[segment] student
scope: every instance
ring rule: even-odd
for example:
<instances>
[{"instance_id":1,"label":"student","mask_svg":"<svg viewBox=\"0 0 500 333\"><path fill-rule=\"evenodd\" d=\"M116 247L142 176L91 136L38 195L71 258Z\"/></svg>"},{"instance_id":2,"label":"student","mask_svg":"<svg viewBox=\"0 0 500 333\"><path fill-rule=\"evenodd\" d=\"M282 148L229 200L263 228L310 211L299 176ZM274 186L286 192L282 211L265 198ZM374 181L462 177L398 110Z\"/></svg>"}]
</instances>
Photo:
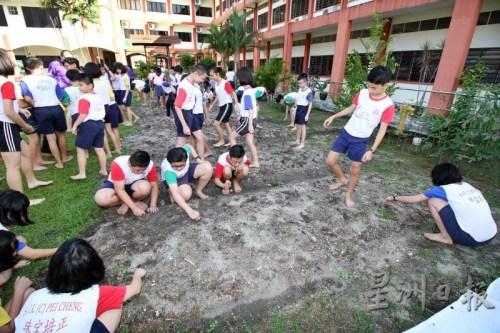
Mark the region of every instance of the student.
<instances>
[{"instance_id":1,"label":"student","mask_svg":"<svg viewBox=\"0 0 500 333\"><path fill-rule=\"evenodd\" d=\"M464 181L458 168L450 163L443 163L435 166L431 173L432 182L434 187L421 194L408 196L392 195L385 200L406 203L417 203L426 201L440 233L425 233L424 237L430 240L450 245L454 243L467 246L477 246L485 244L491 240L497 234L497 228L490 209L489 205L480 191Z\"/></svg>"},{"instance_id":2,"label":"student","mask_svg":"<svg viewBox=\"0 0 500 333\"><path fill-rule=\"evenodd\" d=\"M394 104L390 98L386 93L386 89L389 87L392 75L389 69L383 66L377 66L370 71L367 80L367 89L363 89L354 97L352 105L340 112L328 118L324 122L324 127L328 128L334 120L349 114L354 113L347 123L332 147L327 157L326 162L331 171L334 172L337 178L336 183L330 186L330 190L336 190L348 184L345 202L348 208L352 208L355 204L352 197L353 190L358 182L362 163L371 161L377 149L383 140L389 124L394 120ZM349 180L347 180L338 162L340 155L346 153L351 161L350 176ZM366 150L369 139L373 131L380 123L380 128L373 144L370 149Z\"/></svg>"},{"instance_id":3,"label":"student","mask_svg":"<svg viewBox=\"0 0 500 333\"><path fill-rule=\"evenodd\" d=\"M301 74L298 79L299 89L297 93L296 99L295 104L296 102L295 116L294 123L297 129L296 136L296 141L292 142L292 145L296 145L295 149L303 149L305 144L306 134L306 127L312 107L313 94L311 90L308 86L307 75Z\"/></svg>"},{"instance_id":4,"label":"student","mask_svg":"<svg viewBox=\"0 0 500 333\"><path fill-rule=\"evenodd\" d=\"M233 188L235 193L240 193L242 189L240 184L242 180L248 177L249 170L248 166L252 163L247 159L243 145L235 145L230 148L229 152L224 153L219 156L215 171L215 180L214 178L215 185L222 189L222 193L226 195L230 193L231 188Z\"/></svg>"},{"instance_id":5,"label":"student","mask_svg":"<svg viewBox=\"0 0 500 333\"><path fill-rule=\"evenodd\" d=\"M0 299L0 333L9 333L14 332L14 321L13 319L17 317L21 309L29 295L35 291L32 287L31 289L32 281L27 278L22 276L18 276L15 281L13 290L14 289L12 298L8 302L3 305Z\"/></svg>"},{"instance_id":6,"label":"student","mask_svg":"<svg viewBox=\"0 0 500 333\"><path fill-rule=\"evenodd\" d=\"M290 92L285 95L279 94L277 98L277 102L281 104L285 104L286 107L284 120L286 121L288 118L289 113L290 117L291 123L287 126L296 129L294 122L295 120L296 101L298 94L297 92Z\"/></svg>"},{"instance_id":7,"label":"student","mask_svg":"<svg viewBox=\"0 0 500 333\"><path fill-rule=\"evenodd\" d=\"M105 113L104 124L106 132L111 138L116 154L121 154L121 144L119 126L123 121L121 113L117 104L111 87L109 84L107 79L103 80L101 75L99 77L99 68L97 64L89 62L84 67L84 72L93 78L94 82L94 91L101 99L105 105ZM104 137L104 143L106 148L107 144L106 135ZM110 157L111 153L107 156Z\"/></svg>"},{"instance_id":8,"label":"student","mask_svg":"<svg viewBox=\"0 0 500 333\"><path fill-rule=\"evenodd\" d=\"M161 68L157 68L153 76L153 82L155 94L156 100L157 98L158 107L164 107L165 105L165 93L163 89L162 85L164 81L164 75L161 70Z\"/></svg>"},{"instance_id":9,"label":"student","mask_svg":"<svg viewBox=\"0 0 500 333\"><path fill-rule=\"evenodd\" d=\"M192 155L196 161L199 157L190 145L187 144L182 147L173 148L168 151L167 156L161 164L161 175L167 186L172 202L177 203L188 215L192 220L200 220L200 213L189 206L188 202L192 196L192 189L190 184L194 184L198 179L195 190L195 194L203 201L209 197L202 192L209 182L213 173L213 169L210 163L206 161L199 161L199 163L191 163L190 156Z\"/></svg>"},{"instance_id":10,"label":"student","mask_svg":"<svg viewBox=\"0 0 500 333\"><path fill-rule=\"evenodd\" d=\"M176 88L177 89L179 85L182 80L182 78L184 71L182 66L178 65L177 65L173 68L174 70L174 88Z\"/></svg>"},{"instance_id":11,"label":"student","mask_svg":"<svg viewBox=\"0 0 500 333\"><path fill-rule=\"evenodd\" d=\"M68 57L63 60L63 64L66 70L66 71L71 69L78 70L80 69L79 60L73 57Z\"/></svg>"},{"instance_id":12,"label":"student","mask_svg":"<svg viewBox=\"0 0 500 333\"><path fill-rule=\"evenodd\" d=\"M23 78L21 82L22 93L26 102L34 106L34 112L35 120L38 124L37 133L46 136L49 145L50 151L56 162L54 165L57 168L63 168L65 163L72 159L67 156L65 132L67 128L64 112L60 105L60 101L64 98L64 91L57 83L55 79L43 73L43 62L37 58L30 58L27 62L27 66L31 74ZM35 151L32 151L32 156L36 156L36 149L39 149L39 140L34 138L37 141L30 145Z\"/></svg>"},{"instance_id":13,"label":"student","mask_svg":"<svg viewBox=\"0 0 500 333\"><path fill-rule=\"evenodd\" d=\"M118 83L114 86L118 88L115 92L115 99L123 115L122 117L127 120L123 125L130 126L140 119L131 109L132 94L130 90L130 80L127 74L127 69L123 64L119 63L115 63L113 69L114 77L114 81ZM124 115L128 115L125 117Z\"/></svg>"},{"instance_id":14,"label":"student","mask_svg":"<svg viewBox=\"0 0 500 333\"><path fill-rule=\"evenodd\" d=\"M146 96L144 90L146 83L146 81L137 78L132 81L132 86L134 86L134 90L138 93L139 98L138 99L144 106L146 101Z\"/></svg>"},{"instance_id":15,"label":"student","mask_svg":"<svg viewBox=\"0 0 500 333\"><path fill-rule=\"evenodd\" d=\"M175 109L174 118L177 129L177 146L182 147L186 142L186 137L191 136L191 129L193 117L193 109L195 105L195 83L200 83L204 81L207 75L207 69L202 65L199 64L194 66L191 73L181 81L179 85L175 102Z\"/></svg>"},{"instance_id":16,"label":"student","mask_svg":"<svg viewBox=\"0 0 500 333\"><path fill-rule=\"evenodd\" d=\"M233 64L229 64L228 66L228 70L226 74L226 78L227 80L233 88L234 90L235 86L235 77L234 66ZM241 86L241 83L240 84Z\"/></svg>"},{"instance_id":17,"label":"student","mask_svg":"<svg viewBox=\"0 0 500 333\"><path fill-rule=\"evenodd\" d=\"M209 150L206 150L207 145L205 136L202 130L205 119L208 117L208 111L204 107L203 97L203 93L199 84L195 83L194 86L195 87L194 92L195 104L193 110L193 117L191 127L192 139L194 140L193 144L196 148L196 150L201 159L204 160L208 156Z\"/></svg>"},{"instance_id":18,"label":"student","mask_svg":"<svg viewBox=\"0 0 500 333\"><path fill-rule=\"evenodd\" d=\"M78 100L82 94L78 86L78 80L80 76L80 71L73 69L71 69L66 72L67 79L71 82L71 85L65 88L64 89L66 95L62 102L66 106L67 110L67 115L70 118L68 122L70 129L78 117Z\"/></svg>"},{"instance_id":19,"label":"student","mask_svg":"<svg viewBox=\"0 0 500 333\"><path fill-rule=\"evenodd\" d=\"M248 145L252 156L252 161L251 168L258 168L259 166L258 155L254 140L255 127L257 126L257 103L254 91L252 87L253 83L253 79L252 72L247 67L243 67L237 70L236 76L241 85L244 89L239 108L241 117L239 126L231 134L231 146L235 145L239 136L245 136L247 145Z\"/></svg>"},{"instance_id":20,"label":"student","mask_svg":"<svg viewBox=\"0 0 500 333\"><path fill-rule=\"evenodd\" d=\"M143 284L142 280L146 273L144 269L138 268L134 273L131 283L126 286L108 286L98 285L104 280L105 274L104 263L95 250L89 243L81 239L72 239L63 243L50 261L46 281L46 288L35 291L29 296L15 321L16 332L23 332L24 327L33 327L34 323L42 323L53 322L59 333L114 332L118 327L124 302L139 294ZM32 309L40 309L42 305L47 311L32 311ZM51 311L47 310L52 306Z\"/></svg>"},{"instance_id":21,"label":"student","mask_svg":"<svg viewBox=\"0 0 500 333\"><path fill-rule=\"evenodd\" d=\"M158 178L156 168L148 153L144 151L135 151L132 155L121 156L115 159L111 164L110 173L108 179L102 185L95 195L95 200L98 205L102 207L110 207L120 205L117 211L118 215L125 215L130 208L134 216L143 216L145 212L154 213L158 211L157 204L159 191L157 182ZM149 207L141 201L145 199L151 195Z\"/></svg>"},{"instance_id":22,"label":"student","mask_svg":"<svg viewBox=\"0 0 500 333\"><path fill-rule=\"evenodd\" d=\"M215 98L209 108L210 112L212 110L216 102L218 102L219 108L219 112L215 119L214 124L217 134L217 141L214 145L214 147L220 147L225 145L223 130L220 124L223 124L228 134L228 138L230 137L232 130L229 122L233 109L233 102L237 105L237 100L238 100L233 87L229 82L222 78L223 71L221 67L215 67L210 70L210 77L215 83Z\"/></svg>"},{"instance_id":23,"label":"student","mask_svg":"<svg viewBox=\"0 0 500 333\"><path fill-rule=\"evenodd\" d=\"M81 73L78 79L79 88L82 94L78 101L78 111L79 115L72 127L72 131L76 136L75 145L77 148L77 158L79 173L70 177L74 180L79 180L86 179L86 166L88 150L93 147L98 158L100 169L100 175L107 176L106 163L106 156L103 148L104 144L104 126L105 108L103 100L94 92L94 86L93 79L87 74Z\"/></svg>"},{"instance_id":24,"label":"student","mask_svg":"<svg viewBox=\"0 0 500 333\"><path fill-rule=\"evenodd\" d=\"M161 87L162 89L164 94L164 98L166 98L165 105L164 103L166 113L168 120L171 120L171 116L172 118L175 111L174 104L174 98L173 98L175 90L169 77L165 77L165 82L164 80Z\"/></svg>"}]
</instances>

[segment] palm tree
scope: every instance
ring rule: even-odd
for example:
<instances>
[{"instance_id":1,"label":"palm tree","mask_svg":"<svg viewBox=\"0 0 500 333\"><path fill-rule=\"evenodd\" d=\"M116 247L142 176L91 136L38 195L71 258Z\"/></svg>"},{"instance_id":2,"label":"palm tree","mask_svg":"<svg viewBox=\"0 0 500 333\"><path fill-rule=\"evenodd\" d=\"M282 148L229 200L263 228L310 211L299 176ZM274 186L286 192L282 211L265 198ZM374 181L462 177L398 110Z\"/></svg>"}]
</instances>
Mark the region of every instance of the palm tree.
<instances>
[{"instance_id":1,"label":"palm tree","mask_svg":"<svg viewBox=\"0 0 500 333\"><path fill-rule=\"evenodd\" d=\"M236 68L240 68L240 52L245 48L249 46L254 44L255 32L248 33L246 29L246 18L245 14L240 15L237 11L233 11L231 15L224 25L224 30L226 34L225 38L227 38L229 45L229 49L232 51Z\"/></svg>"},{"instance_id":2,"label":"palm tree","mask_svg":"<svg viewBox=\"0 0 500 333\"><path fill-rule=\"evenodd\" d=\"M223 56L222 57L222 64L224 68L225 68L229 61L229 55L232 53L230 48L224 27L219 26L212 23L208 29L210 34L207 37L208 46Z\"/></svg>"}]
</instances>

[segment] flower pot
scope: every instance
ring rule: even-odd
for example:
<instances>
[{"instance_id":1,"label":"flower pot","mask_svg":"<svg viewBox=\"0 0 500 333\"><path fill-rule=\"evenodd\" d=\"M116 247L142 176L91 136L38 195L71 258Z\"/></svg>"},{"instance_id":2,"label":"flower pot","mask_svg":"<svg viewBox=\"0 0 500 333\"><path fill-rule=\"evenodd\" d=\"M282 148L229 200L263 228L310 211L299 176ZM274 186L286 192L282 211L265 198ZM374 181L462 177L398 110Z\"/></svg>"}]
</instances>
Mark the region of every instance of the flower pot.
<instances>
[{"instance_id":1,"label":"flower pot","mask_svg":"<svg viewBox=\"0 0 500 333\"><path fill-rule=\"evenodd\" d=\"M328 96L328 93L326 92L320 92L319 96L322 101L326 100Z\"/></svg>"}]
</instances>

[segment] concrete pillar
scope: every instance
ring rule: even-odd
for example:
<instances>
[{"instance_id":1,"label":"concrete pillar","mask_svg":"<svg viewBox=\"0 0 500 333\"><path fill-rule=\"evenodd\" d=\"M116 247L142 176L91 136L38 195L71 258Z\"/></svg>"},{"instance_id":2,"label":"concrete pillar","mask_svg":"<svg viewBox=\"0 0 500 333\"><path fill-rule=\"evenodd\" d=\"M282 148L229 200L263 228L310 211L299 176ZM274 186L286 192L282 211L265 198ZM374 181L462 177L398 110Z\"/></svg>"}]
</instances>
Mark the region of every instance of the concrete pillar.
<instances>
[{"instance_id":1,"label":"concrete pillar","mask_svg":"<svg viewBox=\"0 0 500 333\"><path fill-rule=\"evenodd\" d=\"M433 91L454 92L458 86L460 76L463 69L470 46L482 5L482 0L471 1L469 0L456 0L453 10L450 25L447 34L438 69L433 87ZM443 109L448 109L451 105L453 101L453 95L449 94L432 93L428 104L429 112L436 114L445 114L448 112Z\"/></svg>"},{"instance_id":2,"label":"concrete pillar","mask_svg":"<svg viewBox=\"0 0 500 333\"><path fill-rule=\"evenodd\" d=\"M345 69L348 53L348 49L352 25L352 21L349 18L344 8L340 13L339 21L337 27L337 32L335 46L335 50L332 67L331 78L331 83L329 88L329 92L332 96L339 92L341 87L341 83L344 78ZM346 5L347 1L343 0L342 6Z\"/></svg>"},{"instance_id":3,"label":"concrete pillar","mask_svg":"<svg viewBox=\"0 0 500 333\"><path fill-rule=\"evenodd\" d=\"M313 17L315 6L314 8L315 4L315 0L308 0L308 10L307 14L309 19L312 19Z\"/></svg>"},{"instance_id":4,"label":"concrete pillar","mask_svg":"<svg viewBox=\"0 0 500 333\"><path fill-rule=\"evenodd\" d=\"M15 56L15 55L12 49L11 48L9 39L7 34L3 34L2 36L3 42L3 46L7 54L13 63L16 63Z\"/></svg>"},{"instance_id":5,"label":"concrete pillar","mask_svg":"<svg viewBox=\"0 0 500 333\"><path fill-rule=\"evenodd\" d=\"M304 49L304 58L303 62L302 71L304 73L308 73L309 67L310 49L311 45L312 35L311 33L307 33L306 35Z\"/></svg>"},{"instance_id":6,"label":"concrete pillar","mask_svg":"<svg viewBox=\"0 0 500 333\"><path fill-rule=\"evenodd\" d=\"M266 46L266 62L269 62L270 61L270 57L271 43L270 41L267 41Z\"/></svg>"},{"instance_id":7,"label":"concrete pillar","mask_svg":"<svg viewBox=\"0 0 500 333\"><path fill-rule=\"evenodd\" d=\"M272 1L268 1L268 8L267 27L267 31L269 31L271 30L272 20Z\"/></svg>"}]
</instances>

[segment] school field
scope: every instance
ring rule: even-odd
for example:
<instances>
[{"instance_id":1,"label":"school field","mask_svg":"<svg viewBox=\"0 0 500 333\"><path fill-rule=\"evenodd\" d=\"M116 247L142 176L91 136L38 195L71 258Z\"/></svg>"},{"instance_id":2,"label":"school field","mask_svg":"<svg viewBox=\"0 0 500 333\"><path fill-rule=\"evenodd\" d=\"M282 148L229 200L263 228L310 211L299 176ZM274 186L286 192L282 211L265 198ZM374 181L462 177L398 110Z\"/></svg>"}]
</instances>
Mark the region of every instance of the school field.
<instances>
[{"instance_id":1,"label":"school field","mask_svg":"<svg viewBox=\"0 0 500 333\"><path fill-rule=\"evenodd\" d=\"M212 197L202 202L196 199L191 203L203 214L200 222L193 222L177 207L168 202L165 186L161 186L160 213L139 218L119 217L113 209L102 211L93 202L93 195L100 182L96 160L92 154L88 181L75 183L68 178L77 171L73 160L63 171L50 169L37 174L39 178L56 180L53 186L28 192L31 198L46 196L47 202L29 209L35 225L14 231L27 238L33 247L56 246L66 239L79 236L88 239L104 258L107 269L107 284L128 283L135 266L147 269L143 293L126 305L120 332L399 332L411 327L455 300L470 283L481 290L500 275L500 236L485 246L476 249L435 244L423 238L423 233L436 229L425 205L385 204L383 200L387 195L418 193L430 187L430 170L438 160L390 134L371 162L363 167L361 181L355 193L356 209L346 209L342 192L328 192L328 185L334 181L324 164L324 158L344 122L335 122L332 130L324 130L321 124L329 114L313 110L306 149L296 152L287 144L294 139L294 133L284 127L282 110L274 104L261 103L261 129L257 132L257 145L261 158L260 171L252 170L249 180L243 183L244 193L224 197L211 183L205 192ZM163 111L151 107L137 106L142 119L139 125L123 130L127 135L123 141L129 152L139 148L149 151L157 164L161 163L167 151L175 142L175 125L166 122ZM467 181L480 188L491 205L496 222L500 222L500 181L498 165L492 164L460 165ZM31 276L41 288L47 261L33 263L18 273ZM209 127L207 135L212 143L215 139L214 130ZM373 275L378 276L381 288L377 288Z\"/></svg>"}]
</instances>

